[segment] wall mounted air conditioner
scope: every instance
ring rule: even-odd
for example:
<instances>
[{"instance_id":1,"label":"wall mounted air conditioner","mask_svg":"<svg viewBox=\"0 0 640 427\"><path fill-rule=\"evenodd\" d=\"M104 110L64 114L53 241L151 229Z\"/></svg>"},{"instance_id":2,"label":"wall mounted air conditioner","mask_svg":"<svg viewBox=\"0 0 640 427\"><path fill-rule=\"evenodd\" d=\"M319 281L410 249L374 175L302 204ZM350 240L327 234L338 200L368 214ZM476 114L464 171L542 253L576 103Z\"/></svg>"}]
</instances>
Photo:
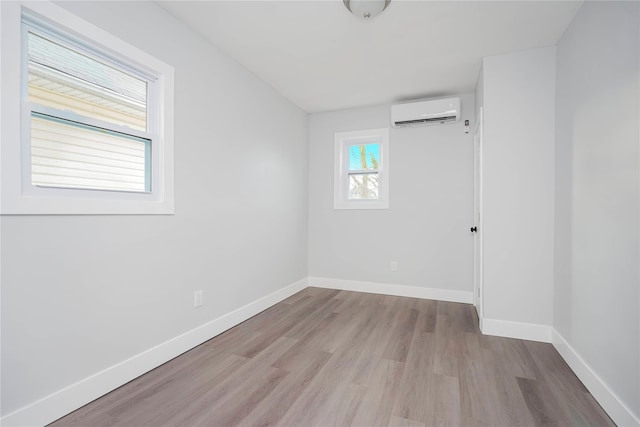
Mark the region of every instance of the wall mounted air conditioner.
<instances>
[{"instance_id":1,"label":"wall mounted air conditioner","mask_svg":"<svg viewBox=\"0 0 640 427\"><path fill-rule=\"evenodd\" d=\"M460 98L450 98L438 99L392 105L391 108L391 119L393 127L401 127L445 123L458 121L460 117Z\"/></svg>"}]
</instances>

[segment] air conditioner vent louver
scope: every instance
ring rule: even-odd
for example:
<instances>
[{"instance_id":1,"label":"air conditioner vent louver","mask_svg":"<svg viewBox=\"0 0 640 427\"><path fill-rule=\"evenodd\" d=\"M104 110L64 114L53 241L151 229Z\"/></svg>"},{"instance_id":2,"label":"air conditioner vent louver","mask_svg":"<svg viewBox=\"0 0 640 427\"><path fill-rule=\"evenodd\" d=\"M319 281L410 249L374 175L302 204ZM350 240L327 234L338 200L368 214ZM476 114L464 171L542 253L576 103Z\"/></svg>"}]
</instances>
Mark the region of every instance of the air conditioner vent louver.
<instances>
[{"instance_id":1,"label":"air conditioner vent louver","mask_svg":"<svg viewBox=\"0 0 640 427\"><path fill-rule=\"evenodd\" d=\"M444 116L446 117L419 119L411 120L396 122L396 126L408 126L426 124L435 123L439 123L443 124L447 122L454 121L456 120L456 116Z\"/></svg>"},{"instance_id":2,"label":"air conditioner vent louver","mask_svg":"<svg viewBox=\"0 0 640 427\"><path fill-rule=\"evenodd\" d=\"M460 117L460 102L459 98L448 98L444 99L437 99L410 103L391 105L391 118L393 127L419 126L420 125L441 124L458 121Z\"/></svg>"}]
</instances>

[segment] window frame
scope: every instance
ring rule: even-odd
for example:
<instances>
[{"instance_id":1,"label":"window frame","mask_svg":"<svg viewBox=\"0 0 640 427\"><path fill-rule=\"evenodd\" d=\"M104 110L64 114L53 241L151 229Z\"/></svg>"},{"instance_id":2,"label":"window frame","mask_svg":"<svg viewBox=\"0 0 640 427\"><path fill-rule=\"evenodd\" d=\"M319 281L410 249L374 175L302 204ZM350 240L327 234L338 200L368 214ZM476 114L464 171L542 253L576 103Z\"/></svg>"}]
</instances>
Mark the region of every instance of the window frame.
<instances>
[{"instance_id":1,"label":"window frame","mask_svg":"<svg viewBox=\"0 0 640 427\"><path fill-rule=\"evenodd\" d=\"M0 16L2 23L2 55L0 59L2 104L0 108L1 127L0 160L2 171L0 177L1 195L0 210L1 214L174 214L173 177L173 89L174 71L172 67L122 40L50 2L12 2L3 4ZM87 189L37 186L31 184L31 117L32 111L149 140L150 144L150 176L150 192ZM130 74L147 82L147 128L146 132L30 102L28 98L28 32L41 35L65 46Z\"/></svg>"},{"instance_id":2,"label":"window frame","mask_svg":"<svg viewBox=\"0 0 640 427\"><path fill-rule=\"evenodd\" d=\"M375 129L335 133L334 140L335 145L334 174L334 209L389 209L389 128ZM377 170L372 169L371 173L377 172L378 178L378 199L349 199L350 175L368 172L360 170L355 171L349 170L350 156L350 147L369 143L377 143L380 147L380 156Z\"/></svg>"}]
</instances>

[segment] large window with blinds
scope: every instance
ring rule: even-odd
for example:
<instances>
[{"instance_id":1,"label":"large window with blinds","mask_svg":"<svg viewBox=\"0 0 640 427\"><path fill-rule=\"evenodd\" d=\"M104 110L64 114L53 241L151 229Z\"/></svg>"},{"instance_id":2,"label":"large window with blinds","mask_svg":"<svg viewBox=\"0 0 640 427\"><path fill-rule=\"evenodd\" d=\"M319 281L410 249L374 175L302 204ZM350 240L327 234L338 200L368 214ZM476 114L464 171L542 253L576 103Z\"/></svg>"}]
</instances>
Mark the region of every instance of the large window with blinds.
<instances>
[{"instance_id":1,"label":"large window with blinds","mask_svg":"<svg viewBox=\"0 0 640 427\"><path fill-rule=\"evenodd\" d=\"M173 67L50 2L16 2L5 6L0 17L4 35L13 42L3 43L0 80L3 97L0 183L2 190L0 209L4 214L173 214Z\"/></svg>"},{"instance_id":2,"label":"large window with blinds","mask_svg":"<svg viewBox=\"0 0 640 427\"><path fill-rule=\"evenodd\" d=\"M152 184L150 160L154 137L149 126L154 122L153 109L148 108L149 94L154 88L154 78L130 67L126 67L109 58L96 49L79 45L71 38L49 31L26 18L23 25L27 47L26 101L30 115L31 184L35 186L109 191L150 192Z\"/></svg>"}]
</instances>

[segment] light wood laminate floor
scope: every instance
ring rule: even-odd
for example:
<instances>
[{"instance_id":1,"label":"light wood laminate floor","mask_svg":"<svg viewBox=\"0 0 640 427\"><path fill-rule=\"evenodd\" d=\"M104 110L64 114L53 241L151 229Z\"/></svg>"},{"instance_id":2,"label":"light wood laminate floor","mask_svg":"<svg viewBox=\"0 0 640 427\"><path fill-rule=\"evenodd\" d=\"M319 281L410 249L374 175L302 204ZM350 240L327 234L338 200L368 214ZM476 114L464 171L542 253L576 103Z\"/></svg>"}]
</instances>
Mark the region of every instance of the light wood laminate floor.
<instances>
[{"instance_id":1,"label":"light wood laminate floor","mask_svg":"<svg viewBox=\"0 0 640 427\"><path fill-rule=\"evenodd\" d=\"M308 426L522 426L545 425L568 426L607 426L613 423L550 344L487 336L480 334L475 309L471 305L314 288L307 289L57 421L52 426L255 426L259 425Z\"/></svg>"}]
</instances>

